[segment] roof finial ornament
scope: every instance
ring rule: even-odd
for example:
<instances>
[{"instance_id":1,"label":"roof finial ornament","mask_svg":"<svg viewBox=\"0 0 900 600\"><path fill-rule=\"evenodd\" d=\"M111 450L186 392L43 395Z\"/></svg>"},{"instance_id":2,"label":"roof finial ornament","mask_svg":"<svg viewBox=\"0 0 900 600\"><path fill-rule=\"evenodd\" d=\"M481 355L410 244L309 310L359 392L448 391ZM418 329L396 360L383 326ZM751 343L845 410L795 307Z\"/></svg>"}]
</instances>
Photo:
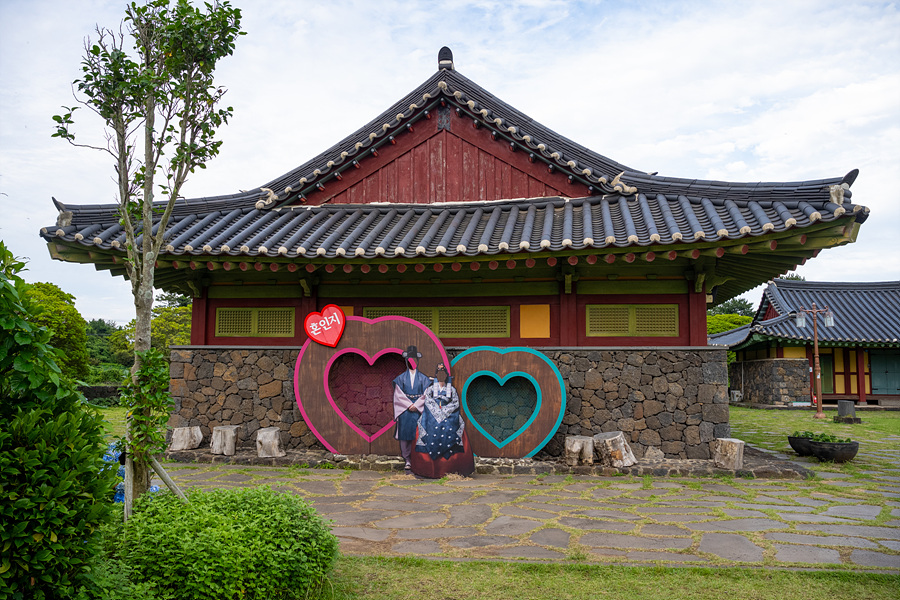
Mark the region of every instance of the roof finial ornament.
<instances>
[{"instance_id":1,"label":"roof finial ornament","mask_svg":"<svg viewBox=\"0 0 900 600\"><path fill-rule=\"evenodd\" d=\"M438 70L446 69L451 71L455 70L454 65L452 52L449 47L445 46L439 50L438 59Z\"/></svg>"}]
</instances>

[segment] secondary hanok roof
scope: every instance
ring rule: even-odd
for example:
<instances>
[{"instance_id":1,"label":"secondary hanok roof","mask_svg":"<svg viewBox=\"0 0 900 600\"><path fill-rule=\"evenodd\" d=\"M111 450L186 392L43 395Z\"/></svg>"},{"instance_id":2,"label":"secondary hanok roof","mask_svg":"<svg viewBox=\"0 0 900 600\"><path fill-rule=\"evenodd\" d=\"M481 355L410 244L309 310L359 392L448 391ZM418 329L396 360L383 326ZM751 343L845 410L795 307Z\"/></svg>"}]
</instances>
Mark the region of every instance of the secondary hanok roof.
<instances>
[{"instance_id":1,"label":"secondary hanok roof","mask_svg":"<svg viewBox=\"0 0 900 600\"><path fill-rule=\"evenodd\" d=\"M762 341L775 339L790 342L813 343L813 328L809 314L805 328L798 328L792 314L802 308L809 309L814 302L817 308L829 308L834 315L834 327L825 327L820 314L818 321L818 343L828 346L864 345L869 346L900 346L900 281L880 282L814 282L776 279L767 285L759 308L753 322L748 326L744 338L731 341L732 349L740 349ZM721 337L734 332L726 332L710 338L712 343L726 343ZM778 316L763 321L770 305Z\"/></svg>"},{"instance_id":2,"label":"secondary hanok roof","mask_svg":"<svg viewBox=\"0 0 900 600\"><path fill-rule=\"evenodd\" d=\"M441 61L438 72L371 122L305 164L247 193L177 201L167 232L168 245L162 255L222 257L243 255L276 259L307 259L336 260L421 257L443 259L522 252L642 251L670 252L709 244L726 273L717 299L729 298L797 265L823 248L854 241L857 227L868 217L868 208L849 202L856 169L842 177L790 183L742 183L671 178L634 170L568 140L503 102L452 68L452 61ZM322 184L365 161L376 160L379 146L401 143L416 122L447 108L489 130L495 140L528 153L529 160L541 161L583 187L584 198L539 198L451 203L328 205ZM117 205L70 206L56 201L60 214L57 225L41 229L56 257L98 264L124 251L124 232L118 224ZM762 252L756 273L741 273L728 261L749 264L746 252ZM780 242L794 247L773 262L765 262Z\"/></svg>"}]
</instances>

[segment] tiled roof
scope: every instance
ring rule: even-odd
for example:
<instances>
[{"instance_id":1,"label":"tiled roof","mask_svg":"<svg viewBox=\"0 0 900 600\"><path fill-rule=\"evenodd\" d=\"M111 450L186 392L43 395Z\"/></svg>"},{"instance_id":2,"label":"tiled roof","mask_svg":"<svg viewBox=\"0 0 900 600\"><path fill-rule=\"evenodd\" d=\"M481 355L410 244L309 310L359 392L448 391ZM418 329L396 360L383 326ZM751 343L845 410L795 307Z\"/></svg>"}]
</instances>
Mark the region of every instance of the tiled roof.
<instances>
[{"instance_id":1,"label":"tiled roof","mask_svg":"<svg viewBox=\"0 0 900 600\"><path fill-rule=\"evenodd\" d=\"M250 191L233 194L178 201L173 215L179 216L240 208L269 209L291 203L299 203L312 193L310 204L317 203L314 198L317 187L363 161L373 159L378 147L393 142L419 120L433 114L441 102L492 131L497 140L512 144L563 173L593 189L595 194L642 194L651 199L659 195L675 198L681 195L696 199L771 202L800 201L809 203L829 200L831 187L843 184L839 201L852 198L850 187L859 173L855 169L843 177L796 182L727 182L659 176L630 168L595 152L560 135L499 99L455 70L442 69L366 125L304 164ZM72 212L96 220L113 219L114 205L84 205L66 207Z\"/></svg>"},{"instance_id":2,"label":"tiled roof","mask_svg":"<svg viewBox=\"0 0 900 600\"><path fill-rule=\"evenodd\" d=\"M900 281L870 283L866 282L815 282L775 279L766 287L760 307L747 335L744 346L766 337L809 342L813 341L813 329L810 314L805 328L798 328L791 313L801 308L809 309L815 301L817 308L828 308L834 313L834 327L825 327L820 314L818 321L818 336L820 344L830 345L853 344L870 344L890 346L900 346ZM770 304L774 306L779 316L765 321L760 319ZM741 344L744 339L732 344Z\"/></svg>"},{"instance_id":3,"label":"tiled roof","mask_svg":"<svg viewBox=\"0 0 900 600\"><path fill-rule=\"evenodd\" d=\"M747 324L727 331L714 334L708 336L708 341L709 345L724 346L732 346L745 340L748 334L751 325Z\"/></svg>"},{"instance_id":4,"label":"tiled roof","mask_svg":"<svg viewBox=\"0 0 900 600\"><path fill-rule=\"evenodd\" d=\"M630 197L547 198L473 203L418 205L329 205L266 210L193 205L194 212L175 215L169 223L164 254L177 255L323 256L332 257L472 256L510 251L554 251L672 245L680 242L751 241L756 237L836 220L850 209L861 221L867 215L861 206L818 201L762 202L638 194ZM43 228L42 236L105 250L124 247L125 234L112 211L78 210L68 226Z\"/></svg>"}]
</instances>

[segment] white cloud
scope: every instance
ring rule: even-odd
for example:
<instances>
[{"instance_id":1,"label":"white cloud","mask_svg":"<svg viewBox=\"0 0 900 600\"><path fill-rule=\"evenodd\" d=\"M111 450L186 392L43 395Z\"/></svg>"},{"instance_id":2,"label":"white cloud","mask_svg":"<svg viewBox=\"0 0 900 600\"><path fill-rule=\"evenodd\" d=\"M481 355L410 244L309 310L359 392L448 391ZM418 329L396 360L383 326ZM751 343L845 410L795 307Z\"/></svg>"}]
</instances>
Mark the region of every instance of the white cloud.
<instances>
[{"instance_id":1,"label":"white cloud","mask_svg":"<svg viewBox=\"0 0 900 600\"><path fill-rule=\"evenodd\" d=\"M810 280L900 279L900 263L885 253L896 237L900 183L900 15L894 3L825 1L793 2L602 2L473 0L456 2L232 0L243 9L246 35L238 41L235 55L222 62L218 79L230 89L225 100L236 109L233 120L222 131L223 151L206 171L195 174L185 191L187 195L206 196L256 187L305 162L375 116L434 72L438 48L447 44L453 49L457 68L480 85L561 134L631 167L667 175L741 181L806 179L839 176L853 168L862 169L852 199L873 209L855 244L826 252L800 269ZM0 235L17 254L31 257L29 280L51 280L77 296L84 316L128 321L132 310L128 284L92 267L51 261L37 230L56 221L50 196L71 204L111 202L114 193L108 156L72 148L53 138L50 117L71 101L70 83L78 74L82 42L96 23L114 27L123 15L119 0L8 0L0 4L0 177ZM94 121L79 113L77 131L87 140L102 141Z\"/></svg>"}]
</instances>

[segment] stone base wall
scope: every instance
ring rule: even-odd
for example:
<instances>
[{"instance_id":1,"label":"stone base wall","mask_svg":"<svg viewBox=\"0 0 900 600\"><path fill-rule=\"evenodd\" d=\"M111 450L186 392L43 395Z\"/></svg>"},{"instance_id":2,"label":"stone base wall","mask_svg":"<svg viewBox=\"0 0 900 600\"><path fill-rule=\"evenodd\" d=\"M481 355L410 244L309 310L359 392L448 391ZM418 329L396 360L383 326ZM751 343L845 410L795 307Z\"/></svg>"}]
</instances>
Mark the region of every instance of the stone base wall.
<instances>
[{"instance_id":1,"label":"stone base wall","mask_svg":"<svg viewBox=\"0 0 900 600\"><path fill-rule=\"evenodd\" d=\"M627 435L635 455L641 458L648 447L658 447L668 458L710 458L710 443L714 438L729 437L726 350L701 348L675 349L590 349L541 349L558 366L566 384L567 407L560 429L537 457L560 457L566 435L581 435L620 430ZM238 446L251 446L258 428L278 426L285 448L323 448L303 421L293 393L293 373L299 349L273 348L237 349L233 348L199 347L172 350L170 372L170 391L176 404L169 420L169 427L200 426L206 440L216 425L239 425ZM451 358L465 349L448 347Z\"/></svg>"},{"instance_id":2,"label":"stone base wall","mask_svg":"<svg viewBox=\"0 0 900 600\"><path fill-rule=\"evenodd\" d=\"M742 401L753 404L764 404L780 406L790 406L793 402L810 400L810 385L809 362L805 359L774 358L732 363L729 368L731 389L742 391L743 395Z\"/></svg>"}]
</instances>

